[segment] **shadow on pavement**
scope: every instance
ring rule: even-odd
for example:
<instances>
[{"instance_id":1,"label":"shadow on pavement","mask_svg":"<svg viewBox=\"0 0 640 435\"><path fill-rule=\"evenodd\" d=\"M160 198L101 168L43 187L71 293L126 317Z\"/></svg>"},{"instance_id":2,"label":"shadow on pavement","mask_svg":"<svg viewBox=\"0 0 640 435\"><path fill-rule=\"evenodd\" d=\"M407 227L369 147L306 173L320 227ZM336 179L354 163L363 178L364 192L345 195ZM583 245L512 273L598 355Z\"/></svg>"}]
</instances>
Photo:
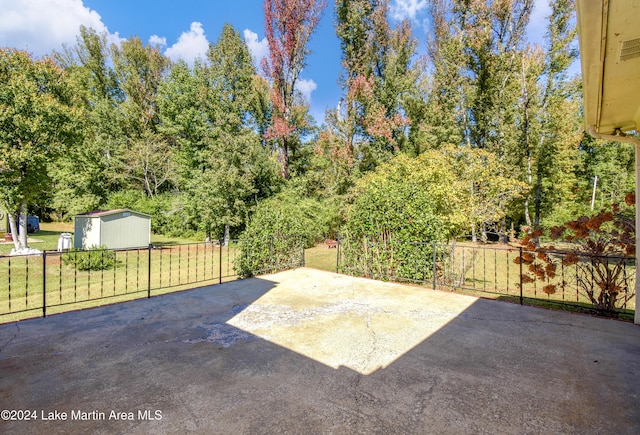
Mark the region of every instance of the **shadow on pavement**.
<instances>
[{"instance_id":1,"label":"shadow on pavement","mask_svg":"<svg viewBox=\"0 0 640 435\"><path fill-rule=\"evenodd\" d=\"M325 272L303 269L179 293L0 326L0 409L35 411L36 418L29 421L0 421L0 433L13 433L255 433L640 433L640 329L632 324L342 276ZM420 341L405 340L426 324ZM291 316L285 317L283 307L289 305ZM45 419L66 414L66 420ZM400 299L412 303L396 306Z\"/></svg>"}]
</instances>

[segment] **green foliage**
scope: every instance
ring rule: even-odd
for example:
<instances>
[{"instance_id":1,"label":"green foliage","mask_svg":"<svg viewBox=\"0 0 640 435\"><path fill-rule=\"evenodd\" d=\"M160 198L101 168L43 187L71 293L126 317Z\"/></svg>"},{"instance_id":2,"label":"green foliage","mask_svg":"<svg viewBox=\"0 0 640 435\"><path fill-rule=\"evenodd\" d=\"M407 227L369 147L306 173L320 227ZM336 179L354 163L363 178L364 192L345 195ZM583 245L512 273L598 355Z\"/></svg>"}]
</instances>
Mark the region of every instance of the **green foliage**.
<instances>
[{"instance_id":1,"label":"green foliage","mask_svg":"<svg viewBox=\"0 0 640 435\"><path fill-rule=\"evenodd\" d=\"M277 237L294 234L303 236L307 247L311 247L318 241L324 239L331 229L332 222L336 220L337 209L325 206L323 202L317 199L304 197L299 188L287 188L277 195L263 201L257 206L243 235L242 239L259 239L267 237Z\"/></svg>"},{"instance_id":2,"label":"green foliage","mask_svg":"<svg viewBox=\"0 0 640 435\"><path fill-rule=\"evenodd\" d=\"M364 271L377 275L422 279L431 272L432 257L431 244L423 245L419 242L443 242L459 236L474 223L499 220L504 216L505 205L519 196L523 185L500 175L500 166L489 152L460 147L446 146L439 150L430 150L413 159L402 154L361 179L353 192L354 199L349 209L346 224L345 268Z\"/></svg>"},{"instance_id":3,"label":"green foliage","mask_svg":"<svg viewBox=\"0 0 640 435\"><path fill-rule=\"evenodd\" d=\"M66 265L74 267L78 270L83 271L109 270L116 266L116 256L115 251L107 249L104 245L99 247L95 247L89 250L85 251L74 249L71 250L62 255L62 262Z\"/></svg>"},{"instance_id":4,"label":"green foliage","mask_svg":"<svg viewBox=\"0 0 640 435\"><path fill-rule=\"evenodd\" d=\"M388 160L399 151L407 149L407 135L409 120L406 116L418 93L416 85L420 74L424 69L420 63L412 63L418 43L413 37L409 20L401 21L394 29L389 25L389 2L365 0L343 0L336 2L336 33L341 42L342 64L346 73L340 78L346 94L337 110L328 116L329 130L343 141L343 153L364 172L373 169L380 163Z\"/></svg>"},{"instance_id":5,"label":"green foliage","mask_svg":"<svg viewBox=\"0 0 640 435\"><path fill-rule=\"evenodd\" d=\"M77 102L66 73L50 59L34 60L25 52L0 48L0 133L0 204L14 217L27 212L27 206L39 206L46 199L51 188L50 165L72 145L77 142L80 132L78 127L81 116ZM21 221L19 237L14 239L16 249L26 248L26 216Z\"/></svg>"},{"instance_id":6,"label":"green foliage","mask_svg":"<svg viewBox=\"0 0 640 435\"><path fill-rule=\"evenodd\" d=\"M213 239L221 234L225 228L240 229L257 201L271 194L276 184L275 166L256 131L260 129L262 115L256 106L256 100L260 100L259 85L248 48L239 34L229 25L225 25L219 39L209 50L206 63L197 63L191 70L183 61L174 65L169 75L160 85L158 103L160 109L161 131L175 139L177 145L175 155L178 165L177 182L184 206L180 211L191 228Z\"/></svg>"},{"instance_id":7,"label":"green foliage","mask_svg":"<svg viewBox=\"0 0 640 435\"><path fill-rule=\"evenodd\" d=\"M460 213L463 196L459 194L462 190L460 184L444 166L431 164L424 154L421 158L412 159L405 156L399 156L361 179L356 186L353 203L349 208L344 235L343 271L369 276L396 276L401 273L405 278L423 278L426 270L430 270L431 257L427 251L423 252L424 245L412 245L413 242L431 242L448 240L460 231L466 218Z\"/></svg>"},{"instance_id":8,"label":"green foliage","mask_svg":"<svg viewBox=\"0 0 640 435\"><path fill-rule=\"evenodd\" d=\"M105 208L112 209L119 209L126 208L151 215L151 229L153 233L158 234L191 236L189 229L185 227L185 223L184 216L178 212L181 207L181 197L171 193L162 194L151 197L146 196L142 191L133 189L116 191L110 195Z\"/></svg>"},{"instance_id":9,"label":"green foliage","mask_svg":"<svg viewBox=\"0 0 640 435\"><path fill-rule=\"evenodd\" d=\"M245 231L241 237L241 243L243 254L238 267L238 273L245 276L249 275L258 270L268 269L273 262L277 260L278 264L288 264L295 261L300 256L299 249L312 247L320 240L324 239L331 231L335 232L334 226L338 220L337 213L337 207L330 207L319 200L302 196L301 189L292 186L275 196L263 201L257 206Z\"/></svg>"}]
</instances>

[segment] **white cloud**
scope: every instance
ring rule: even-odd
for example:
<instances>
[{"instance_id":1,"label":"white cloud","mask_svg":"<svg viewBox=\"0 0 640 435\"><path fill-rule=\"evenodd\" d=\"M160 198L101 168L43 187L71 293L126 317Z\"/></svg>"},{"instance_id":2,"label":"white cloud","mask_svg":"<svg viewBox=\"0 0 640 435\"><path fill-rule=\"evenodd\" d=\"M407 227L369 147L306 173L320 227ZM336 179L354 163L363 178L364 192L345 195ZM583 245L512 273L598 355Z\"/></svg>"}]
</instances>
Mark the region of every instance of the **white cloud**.
<instances>
[{"instance_id":1,"label":"white cloud","mask_svg":"<svg viewBox=\"0 0 640 435\"><path fill-rule=\"evenodd\" d=\"M266 37L261 40L258 40L258 34L254 32L249 29L245 29L243 32L244 38L247 45L252 56L253 61L255 66L258 68L260 67L261 59L268 56L269 53L268 42Z\"/></svg>"},{"instance_id":2,"label":"white cloud","mask_svg":"<svg viewBox=\"0 0 640 435\"><path fill-rule=\"evenodd\" d=\"M151 45L163 47L167 45L167 42L165 37L160 37L157 35L152 35L149 39L149 44Z\"/></svg>"},{"instance_id":3,"label":"white cloud","mask_svg":"<svg viewBox=\"0 0 640 435\"><path fill-rule=\"evenodd\" d=\"M317 89L317 84L313 80L309 79L310 80L304 79L299 79L296 83L296 88L303 96L308 103L311 103L311 95L313 91Z\"/></svg>"},{"instance_id":4,"label":"white cloud","mask_svg":"<svg viewBox=\"0 0 640 435\"><path fill-rule=\"evenodd\" d=\"M165 55L175 61L181 59L191 65L198 58L204 58L209 48L209 42L208 42L201 23L192 21L189 32L183 32L176 43L166 49ZM161 39L157 35L156 38Z\"/></svg>"},{"instance_id":5,"label":"white cloud","mask_svg":"<svg viewBox=\"0 0 640 435\"><path fill-rule=\"evenodd\" d=\"M415 20L417 14L427 7L427 0L394 0L390 6L390 11L392 18L399 21L407 19Z\"/></svg>"},{"instance_id":6,"label":"white cloud","mask_svg":"<svg viewBox=\"0 0 640 435\"><path fill-rule=\"evenodd\" d=\"M122 39L116 34L109 34L107 28L97 12L85 7L82 0L0 0L0 46L22 49L30 52L37 56L41 56L62 48L62 44L75 45L77 36L81 25L92 28L99 33L108 32L108 41L118 43Z\"/></svg>"}]
</instances>

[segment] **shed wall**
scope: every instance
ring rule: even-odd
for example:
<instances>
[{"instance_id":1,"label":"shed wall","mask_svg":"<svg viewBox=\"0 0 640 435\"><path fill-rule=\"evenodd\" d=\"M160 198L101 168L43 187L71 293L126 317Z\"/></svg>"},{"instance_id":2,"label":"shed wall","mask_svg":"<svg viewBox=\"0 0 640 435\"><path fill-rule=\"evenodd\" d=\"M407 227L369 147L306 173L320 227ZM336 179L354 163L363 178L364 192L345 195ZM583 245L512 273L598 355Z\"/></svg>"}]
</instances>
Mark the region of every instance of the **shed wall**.
<instances>
[{"instance_id":1,"label":"shed wall","mask_svg":"<svg viewBox=\"0 0 640 435\"><path fill-rule=\"evenodd\" d=\"M100 230L101 223L99 217L76 216L74 222L74 248L79 249L88 249L92 247L101 245Z\"/></svg>"},{"instance_id":2,"label":"shed wall","mask_svg":"<svg viewBox=\"0 0 640 435\"><path fill-rule=\"evenodd\" d=\"M101 229L100 233L101 237L101 244L106 246L111 249L141 247L148 246L150 242L150 218L129 212L124 212L102 217Z\"/></svg>"}]
</instances>

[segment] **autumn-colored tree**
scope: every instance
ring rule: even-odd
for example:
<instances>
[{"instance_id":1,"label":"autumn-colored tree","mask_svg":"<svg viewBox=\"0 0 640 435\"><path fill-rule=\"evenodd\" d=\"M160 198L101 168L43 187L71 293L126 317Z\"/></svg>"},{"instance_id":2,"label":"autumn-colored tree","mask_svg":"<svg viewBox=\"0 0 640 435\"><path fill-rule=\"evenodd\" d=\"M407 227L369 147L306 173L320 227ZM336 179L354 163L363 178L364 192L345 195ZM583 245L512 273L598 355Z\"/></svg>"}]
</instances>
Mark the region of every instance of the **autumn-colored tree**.
<instances>
[{"instance_id":1,"label":"autumn-colored tree","mask_svg":"<svg viewBox=\"0 0 640 435\"><path fill-rule=\"evenodd\" d=\"M631 208L614 204L591 216L583 216L559 226L550 228L549 233L552 240L569 244L570 248L559 251L553 246L542 248L538 246L538 239L544 233L540 227L527 234L521 243L526 250L521 257L516 258L516 262L528 267L522 278L524 282L542 281L546 284L543 288L544 292L550 295L569 284L563 279L557 284L552 281L556 277L559 267L574 266L576 269L576 278L579 291L589 299L597 313L607 316L616 316L620 307L634 297L633 288L627 285L625 271L627 257L635 254L635 217ZM629 193L625 198L626 206L635 205L635 196Z\"/></svg>"},{"instance_id":2,"label":"autumn-colored tree","mask_svg":"<svg viewBox=\"0 0 640 435\"><path fill-rule=\"evenodd\" d=\"M409 123L405 106L411 102L416 103L416 84L421 69L411 63L417 46L413 37L409 20L402 21L395 29L391 27L388 20L389 0L336 0L336 32L341 41L343 72L341 80L345 94L337 112L329 121L335 123L334 127L341 132L348 156L360 156L358 160L361 169L368 170L391 157L398 151L407 147L407 131Z\"/></svg>"},{"instance_id":3,"label":"autumn-colored tree","mask_svg":"<svg viewBox=\"0 0 640 435\"><path fill-rule=\"evenodd\" d=\"M272 122L266 133L267 138L274 140L279 145L282 168L282 174L285 179L289 177L289 154L291 146L296 140L294 133L297 127L295 121L301 117L296 115L296 86L299 76L305 65L305 60L309 52L307 45L311 36L319 21L326 4L324 0L264 0L265 24L265 29L269 50L269 57L263 59L262 64L265 73L271 80L271 89L270 96L273 107Z\"/></svg>"}]
</instances>

